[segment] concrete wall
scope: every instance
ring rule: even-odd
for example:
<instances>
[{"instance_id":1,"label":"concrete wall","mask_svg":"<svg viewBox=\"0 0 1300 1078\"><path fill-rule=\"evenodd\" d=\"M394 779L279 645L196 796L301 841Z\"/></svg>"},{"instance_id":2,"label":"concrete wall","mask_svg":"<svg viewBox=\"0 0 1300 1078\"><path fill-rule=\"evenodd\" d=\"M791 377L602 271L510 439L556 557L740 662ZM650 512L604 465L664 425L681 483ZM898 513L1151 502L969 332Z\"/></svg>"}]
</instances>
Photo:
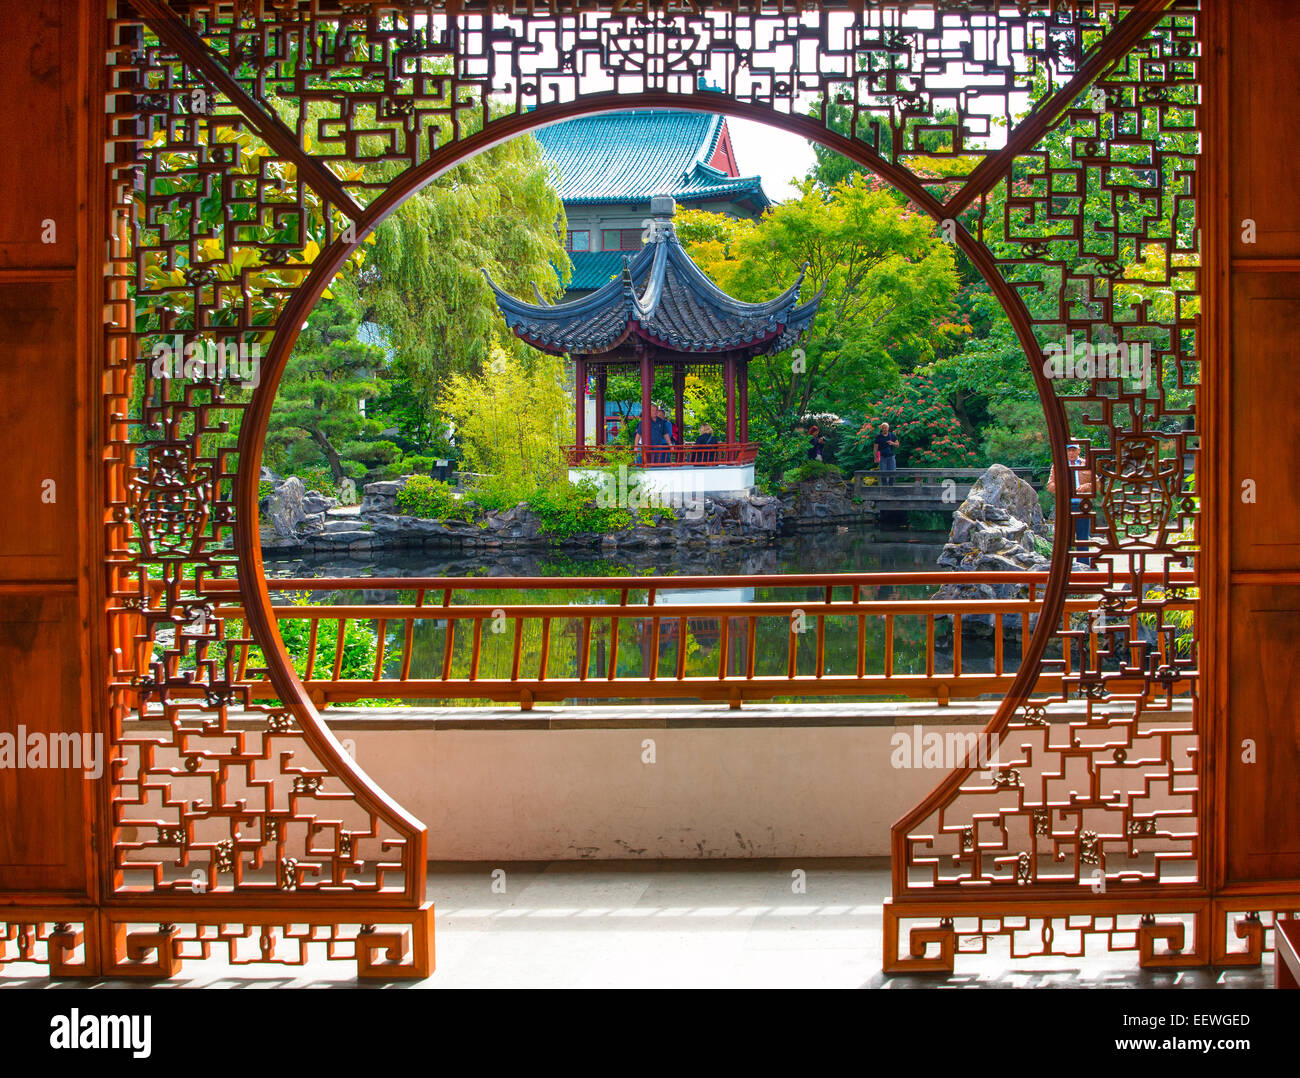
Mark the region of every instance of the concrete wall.
<instances>
[{"instance_id":1,"label":"concrete wall","mask_svg":"<svg viewBox=\"0 0 1300 1078\"><path fill-rule=\"evenodd\" d=\"M454 728L431 724L396 729L380 720L333 718L329 725L350 746L360 766L430 828L429 855L432 860L543 860L592 858L852 857L888 855L890 826L947 774L939 768L895 768L889 764L895 724L683 728L657 723L611 728ZM979 732L983 718L958 725L945 722L943 731Z\"/></svg>"},{"instance_id":2,"label":"concrete wall","mask_svg":"<svg viewBox=\"0 0 1300 1078\"><path fill-rule=\"evenodd\" d=\"M952 760L973 749L995 708L990 701L955 701L949 706L899 701L860 705L757 703L732 712L725 705L628 703L537 708L528 712L506 707L330 708L325 722L370 777L429 828L428 857L436 861L512 862L592 859L819 858L888 856L891 827L945 778ZM1188 701L1180 700L1171 711L1155 711L1132 743L1132 766L1102 764L1105 799L1128 798L1139 815L1193 810L1192 734ZM1100 707L1090 723L1076 701L1048 705L1049 727L1018 730L1001 749L1002 761L980 757L977 767L1047 768L1046 795L1056 807L1066 806L1086 780L1078 748L1091 748L1107 758L1128 735L1123 704L1114 705L1119 726L1109 726ZM187 774L177 759L169 791L154 790L130 818L151 821L137 837L149 839L158 825L176 826L178 804L211 796L211 773ZM240 789L241 771L235 769L223 795L260 804L266 791ZM1149 750L1157 737L1172 736L1177 776ZM261 730L265 720L232 714L233 729ZM1096 807L1088 825L1106 831L1118 822ZM347 828L364 828L359 810L340 807ZM1068 745L1074 761L1062 771L1056 754ZM1021 794L1010 788L1000 797L1009 809ZM1026 788L1032 800L1044 789L1032 778ZM1148 858L1159 845L1147 843L1140 855ZM980 812L998 807L984 800Z\"/></svg>"}]
</instances>

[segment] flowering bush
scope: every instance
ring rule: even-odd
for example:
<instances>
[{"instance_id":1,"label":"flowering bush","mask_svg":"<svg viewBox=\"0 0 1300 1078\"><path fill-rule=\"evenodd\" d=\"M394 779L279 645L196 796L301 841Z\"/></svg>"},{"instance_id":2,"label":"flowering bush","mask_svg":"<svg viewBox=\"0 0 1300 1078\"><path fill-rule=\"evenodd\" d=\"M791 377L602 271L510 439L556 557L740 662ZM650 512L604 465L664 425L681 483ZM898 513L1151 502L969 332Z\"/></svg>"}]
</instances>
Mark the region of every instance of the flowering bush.
<instances>
[{"instance_id":1,"label":"flowering bush","mask_svg":"<svg viewBox=\"0 0 1300 1078\"><path fill-rule=\"evenodd\" d=\"M867 420L858 433L857 442L870 455L873 441L882 423L889 422L892 435L898 439L899 465L906 467L971 467L980 463L974 437L963 428L946 396L930 377L914 372L904 376L898 389L869 409Z\"/></svg>"}]
</instances>

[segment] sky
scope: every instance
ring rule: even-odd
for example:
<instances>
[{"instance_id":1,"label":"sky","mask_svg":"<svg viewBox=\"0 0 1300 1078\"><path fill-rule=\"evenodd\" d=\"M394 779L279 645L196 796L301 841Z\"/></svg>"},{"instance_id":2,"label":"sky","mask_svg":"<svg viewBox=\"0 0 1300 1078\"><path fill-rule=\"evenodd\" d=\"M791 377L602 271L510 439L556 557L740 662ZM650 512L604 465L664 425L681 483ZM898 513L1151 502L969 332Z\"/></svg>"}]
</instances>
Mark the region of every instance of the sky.
<instances>
[{"instance_id":1,"label":"sky","mask_svg":"<svg viewBox=\"0 0 1300 1078\"><path fill-rule=\"evenodd\" d=\"M727 122L731 134L738 167L742 175L759 175L762 179L765 192L775 203L798 195L790 181L791 177L801 179L815 163L814 150L806 139L778 128L747 119L728 117Z\"/></svg>"}]
</instances>

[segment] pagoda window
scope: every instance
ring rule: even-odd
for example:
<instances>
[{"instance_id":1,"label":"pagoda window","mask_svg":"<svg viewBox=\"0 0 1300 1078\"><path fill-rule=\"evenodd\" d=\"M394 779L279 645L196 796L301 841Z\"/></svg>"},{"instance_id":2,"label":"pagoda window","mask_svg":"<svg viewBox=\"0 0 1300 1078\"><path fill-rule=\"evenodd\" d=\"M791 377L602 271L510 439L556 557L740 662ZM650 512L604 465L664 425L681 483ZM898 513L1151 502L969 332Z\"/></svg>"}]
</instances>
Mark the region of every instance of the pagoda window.
<instances>
[{"instance_id":1,"label":"pagoda window","mask_svg":"<svg viewBox=\"0 0 1300 1078\"><path fill-rule=\"evenodd\" d=\"M586 230L575 231L571 230L566 232L565 247L566 252L586 252L590 250L590 232Z\"/></svg>"},{"instance_id":2,"label":"pagoda window","mask_svg":"<svg viewBox=\"0 0 1300 1078\"><path fill-rule=\"evenodd\" d=\"M626 228L622 229L602 229L602 251L632 251L639 250L643 245L641 229L636 228Z\"/></svg>"}]
</instances>

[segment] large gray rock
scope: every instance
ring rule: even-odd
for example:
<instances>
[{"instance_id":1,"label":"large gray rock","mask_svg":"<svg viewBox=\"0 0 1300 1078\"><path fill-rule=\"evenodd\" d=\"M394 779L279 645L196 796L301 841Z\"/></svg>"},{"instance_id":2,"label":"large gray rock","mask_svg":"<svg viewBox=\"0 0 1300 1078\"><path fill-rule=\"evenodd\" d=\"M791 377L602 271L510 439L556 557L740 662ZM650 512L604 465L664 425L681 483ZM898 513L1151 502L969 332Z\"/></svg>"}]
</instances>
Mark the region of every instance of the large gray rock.
<instances>
[{"instance_id":1,"label":"large gray rock","mask_svg":"<svg viewBox=\"0 0 1300 1078\"><path fill-rule=\"evenodd\" d=\"M775 497L756 495L738 502L738 522L743 529L750 531L775 534L780 531L783 515L783 506L780 500Z\"/></svg>"},{"instance_id":2,"label":"large gray rock","mask_svg":"<svg viewBox=\"0 0 1300 1078\"><path fill-rule=\"evenodd\" d=\"M406 477L396 480L383 481L366 484L363 489L363 496L360 506L362 516L374 513L381 514L393 514L397 513L396 496L405 484Z\"/></svg>"},{"instance_id":3,"label":"large gray rock","mask_svg":"<svg viewBox=\"0 0 1300 1078\"><path fill-rule=\"evenodd\" d=\"M1033 487L1004 465L994 464L973 485L966 499L955 512L948 540L938 560L940 566L961 571L1032 571L1050 569L1050 560L1042 554L1034 536L1050 543L1051 531L1046 522Z\"/></svg>"},{"instance_id":4,"label":"large gray rock","mask_svg":"<svg viewBox=\"0 0 1300 1078\"><path fill-rule=\"evenodd\" d=\"M782 517L786 523L796 528L807 526L818 528L832 522L854 523L872 515L863 502L854 500L855 492L852 483L830 474L820 478L789 485L781 493Z\"/></svg>"},{"instance_id":5,"label":"large gray rock","mask_svg":"<svg viewBox=\"0 0 1300 1078\"><path fill-rule=\"evenodd\" d=\"M270 497L267 515L278 537L285 539L297 538L299 525L309 516L304 507L305 490L301 481L294 475L278 486Z\"/></svg>"},{"instance_id":6,"label":"large gray rock","mask_svg":"<svg viewBox=\"0 0 1300 1078\"><path fill-rule=\"evenodd\" d=\"M326 513L330 509L340 506L339 498L328 496L319 491L313 490L307 490L304 495L303 500L304 511L309 515Z\"/></svg>"},{"instance_id":7,"label":"large gray rock","mask_svg":"<svg viewBox=\"0 0 1300 1078\"><path fill-rule=\"evenodd\" d=\"M1042 513L1035 489L1008 468L995 463L976 481L962 505L954 513L949 538L937 561L940 566L960 572L1021 572L1050 570L1051 562L1041 551L1050 543L1052 532ZM993 584L952 583L940 587L933 598L974 600L1027 598L1026 585L1010 582ZM963 632L992 633L995 618L993 614L963 615ZM1018 617L1004 620L1004 630L1013 633L1020 627Z\"/></svg>"}]
</instances>

